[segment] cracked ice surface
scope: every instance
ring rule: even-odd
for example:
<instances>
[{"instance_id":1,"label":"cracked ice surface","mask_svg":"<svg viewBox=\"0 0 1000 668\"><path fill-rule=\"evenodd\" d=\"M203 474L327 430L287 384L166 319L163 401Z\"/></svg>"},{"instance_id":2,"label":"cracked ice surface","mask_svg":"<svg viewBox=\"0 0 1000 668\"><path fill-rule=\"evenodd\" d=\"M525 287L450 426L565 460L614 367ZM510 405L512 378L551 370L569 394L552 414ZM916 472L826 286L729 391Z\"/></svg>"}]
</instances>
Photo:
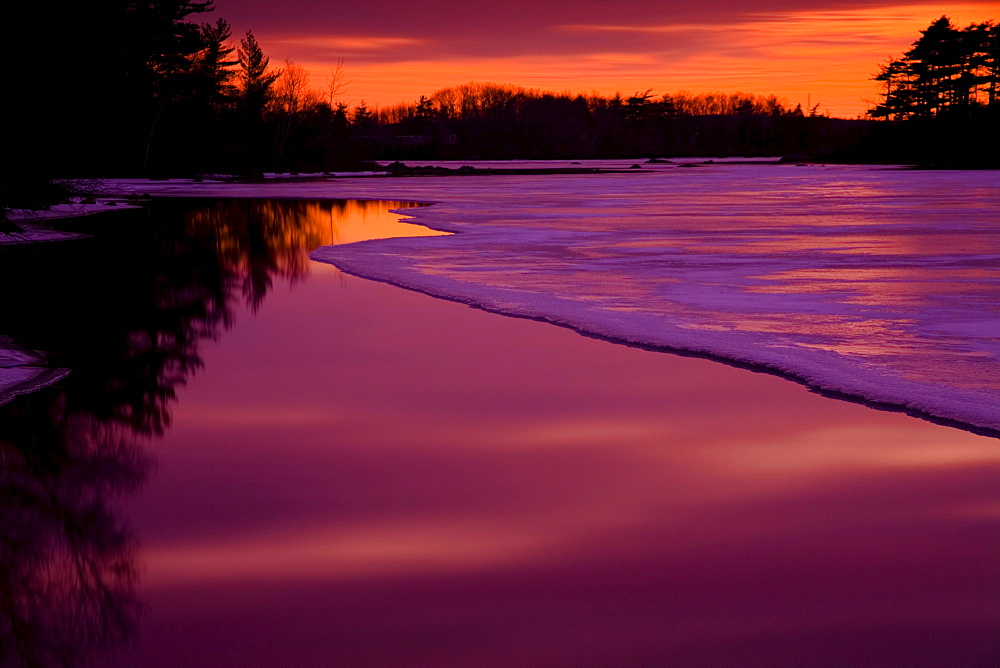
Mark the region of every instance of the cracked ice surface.
<instances>
[{"instance_id":1,"label":"cracked ice surface","mask_svg":"<svg viewBox=\"0 0 1000 668\"><path fill-rule=\"evenodd\" d=\"M292 185L279 191L253 186L255 196L370 197L437 202L436 206L405 211L423 225L461 233L448 237L379 240L319 249L312 256L353 273L503 313L535 317L626 342L691 350L779 370L819 387L996 430L1000 424L1000 173L890 170L856 166L716 165L689 169L663 169L646 173L572 176L454 177L358 180Z\"/></svg>"}]
</instances>

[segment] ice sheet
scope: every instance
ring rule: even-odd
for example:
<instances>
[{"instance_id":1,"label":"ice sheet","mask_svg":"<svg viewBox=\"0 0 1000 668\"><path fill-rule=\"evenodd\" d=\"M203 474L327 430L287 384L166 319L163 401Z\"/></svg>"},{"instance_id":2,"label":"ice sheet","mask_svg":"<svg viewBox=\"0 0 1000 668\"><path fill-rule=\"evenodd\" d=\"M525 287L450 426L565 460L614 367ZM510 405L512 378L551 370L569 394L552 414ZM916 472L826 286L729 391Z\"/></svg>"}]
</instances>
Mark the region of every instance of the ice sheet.
<instances>
[{"instance_id":1,"label":"ice sheet","mask_svg":"<svg viewBox=\"0 0 1000 668\"><path fill-rule=\"evenodd\" d=\"M154 193L268 196L372 197L437 202L436 206L406 211L423 225L461 233L448 237L379 240L316 250L313 257L353 273L505 314L533 317L624 342L696 352L780 371L816 388L890 404L925 415L1000 431L1000 174L993 172L906 171L854 166L714 165L607 175L481 177L433 177L231 187L176 182L155 184Z\"/></svg>"},{"instance_id":2,"label":"ice sheet","mask_svg":"<svg viewBox=\"0 0 1000 668\"><path fill-rule=\"evenodd\" d=\"M8 245L57 241L64 241L86 237L86 234L54 229L45 223L56 219L77 217L112 210L118 207L126 207L130 205L117 198L106 198L90 203L85 203L78 196L74 202L52 205L48 210L36 210L14 209L8 212L7 218L18 227L19 231L0 231L0 245Z\"/></svg>"},{"instance_id":3,"label":"ice sheet","mask_svg":"<svg viewBox=\"0 0 1000 668\"><path fill-rule=\"evenodd\" d=\"M44 366L46 360L42 354L22 348L6 337L0 335L0 405L7 403L19 395L29 393L56 382L69 374L68 370L48 367Z\"/></svg>"}]
</instances>

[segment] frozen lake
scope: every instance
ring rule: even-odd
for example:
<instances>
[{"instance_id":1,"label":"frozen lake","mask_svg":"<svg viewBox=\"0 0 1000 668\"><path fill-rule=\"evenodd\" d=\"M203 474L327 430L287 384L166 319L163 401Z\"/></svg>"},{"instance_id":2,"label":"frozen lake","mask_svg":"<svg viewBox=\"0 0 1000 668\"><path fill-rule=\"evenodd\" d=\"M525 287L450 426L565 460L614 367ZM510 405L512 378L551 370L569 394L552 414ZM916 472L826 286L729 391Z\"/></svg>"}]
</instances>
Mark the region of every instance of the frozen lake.
<instances>
[{"instance_id":1,"label":"frozen lake","mask_svg":"<svg viewBox=\"0 0 1000 668\"><path fill-rule=\"evenodd\" d=\"M438 202L411 215L428 227L460 233L446 239L396 240L319 250L312 256L354 273L507 314L534 317L619 341L694 352L779 371L819 389L891 405L932 418L955 421L995 433L1000 426L1000 175L994 171L918 171L859 166L688 164L647 165L625 174L567 176L455 177L364 179L243 186L179 183L140 184L132 187L164 193L359 197ZM597 161L594 166L628 168L629 162Z\"/></svg>"},{"instance_id":2,"label":"frozen lake","mask_svg":"<svg viewBox=\"0 0 1000 668\"><path fill-rule=\"evenodd\" d=\"M982 261L997 246L988 225L995 188L980 184L984 204L965 226L977 241L942 233L932 245L919 232L886 265L929 257L949 271L963 256L975 270L969 292L925 300L931 289L832 287L817 278L752 277L786 270L801 241L823 267L841 255L860 256L861 241L815 252L817 233L801 218L787 193L765 206L737 249L726 246L739 227L696 206L726 181L704 168L635 176L387 179L239 187L171 182L141 184L143 191L252 194L257 200L164 200L150 209L72 224L95 237L4 256L3 280L23 286L6 297L0 335L72 373L45 390L18 396L0 408L4 585L13 593L2 623L20 630L18 652L95 654L105 642L120 650L102 666L327 666L882 665L987 665L998 661L1000 452L998 439L818 395L788 380L708 361L614 344L541 322L486 313L418 290L511 313L539 308L540 318L579 328L620 312L616 326L658 323L648 330L744 336L766 349L786 337L794 359L809 351L804 314L865 314L855 295L909 290L914 304L954 302L958 312L980 314L963 349L982 361L996 301L971 306L996 283ZM459 235L368 241L321 252L365 280L308 258L316 246L431 232L399 221L390 209ZM729 173L728 181L808 182L804 167L766 166L764 174ZM948 377L915 379L954 392L996 393L983 377L971 388ZM922 191L944 199L952 175L916 173ZM883 231L904 219L899 192L880 207ZM384 201L267 200L263 196L327 197L350 192ZM853 334L819 317L815 342ZM759 322L791 323L789 332L733 326L750 314ZM913 173L872 171L882 191ZM843 183L869 179L866 169L830 168ZM855 353L845 347L823 353L844 357L849 380ZM671 266L692 286L688 293L666 279ZM899 314L906 306L894 297L872 307ZM759 255L769 261L748 271L734 266ZM804 285L808 290L755 291L760 286ZM864 246L886 250L877 233ZM674 175L690 182L667 193ZM651 314L620 307L645 303Z\"/></svg>"}]
</instances>

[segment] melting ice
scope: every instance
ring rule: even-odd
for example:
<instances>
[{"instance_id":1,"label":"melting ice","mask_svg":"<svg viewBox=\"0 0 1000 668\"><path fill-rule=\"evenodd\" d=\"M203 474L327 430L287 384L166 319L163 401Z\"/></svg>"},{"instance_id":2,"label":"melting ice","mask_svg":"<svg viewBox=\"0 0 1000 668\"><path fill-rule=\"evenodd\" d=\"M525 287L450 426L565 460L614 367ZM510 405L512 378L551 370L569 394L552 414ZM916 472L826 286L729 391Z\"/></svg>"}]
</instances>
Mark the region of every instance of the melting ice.
<instances>
[{"instance_id":1,"label":"melting ice","mask_svg":"<svg viewBox=\"0 0 1000 668\"><path fill-rule=\"evenodd\" d=\"M994 430L1000 427L1000 173L987 171L915 171L872 167L715 164L686 168L674 164L602 175L424 177L400 179L350 179L333 182L242 186L250 196L355 197L436 202L435 206L405 210L417 223L459 233L452 236L379 240L319 249L312 256L353 273L506 314L534 317L625 342L693 351L778 370L821 388ZM176 183L154 186L154 193L241 195L233 187Z\"/></svg>"},{"instance_id":2,"label":"melting ice","mask_svg":"<svg viewBox=\"0 0 1000 668\"><path fill-rule=\"evenodd\" d=\"M803 379L814 387L845 393L983 427L1000 429L1000 174L993 172L930 172L848 167L738 166L734 165L633 175L517 179L436 185L433 194L419 187L398 196L443 200L440 205L410 212L422 223L462 233L448 238L378 241L355 246L320 249L313 256L353 272L505 313L536 317L627 342L686 349L773 368Z\"/></svg>"}]
</instances>

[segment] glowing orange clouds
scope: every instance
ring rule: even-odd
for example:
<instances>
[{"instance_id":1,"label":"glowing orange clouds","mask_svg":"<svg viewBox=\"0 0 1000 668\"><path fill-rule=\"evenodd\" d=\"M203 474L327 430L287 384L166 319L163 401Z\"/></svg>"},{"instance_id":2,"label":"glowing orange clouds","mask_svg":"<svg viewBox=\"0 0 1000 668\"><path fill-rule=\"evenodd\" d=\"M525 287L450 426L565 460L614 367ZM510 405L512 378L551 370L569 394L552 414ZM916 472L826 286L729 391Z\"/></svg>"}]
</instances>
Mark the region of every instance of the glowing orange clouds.
<instances>
[{"instance_id":1,"label":"glowing orange clouds","mask_svg":"<svg viewBox=\"0 0 1000 668\"><path fill-rule=\"evenodd\" d=\"M994 3L925 4L851 8L820 2L802 10L779 3L755 3L753 12L738 8L707 10L679 6L666 13L662 7L595 8L549 8L545 11L514 7L506 15L477 8L482 16L434 7L408 21L407 8L399 8L399 16L387 19L387 7L369 17L360 11L340 22L317 17L309 23L251 26L275 63L288 57L312 71L317 88L343 55L350 83L345 98L354 105L363 99L370 105L383 106L412 100L440 89L473 80L502 82L555 91L627 93L651 88L658 94L675 91L740 91L780 95L794 104L820 104L820 112L843 117L862 115L878 93L871 77L881 61L904 52L930 22L944 13L960 26L996 17ZM240 12L219 2L220 15ZM528 12L521 27L514 21L517 11ZM239 31L239 15L232 20Z\"/></svg>"}]
</instances>

